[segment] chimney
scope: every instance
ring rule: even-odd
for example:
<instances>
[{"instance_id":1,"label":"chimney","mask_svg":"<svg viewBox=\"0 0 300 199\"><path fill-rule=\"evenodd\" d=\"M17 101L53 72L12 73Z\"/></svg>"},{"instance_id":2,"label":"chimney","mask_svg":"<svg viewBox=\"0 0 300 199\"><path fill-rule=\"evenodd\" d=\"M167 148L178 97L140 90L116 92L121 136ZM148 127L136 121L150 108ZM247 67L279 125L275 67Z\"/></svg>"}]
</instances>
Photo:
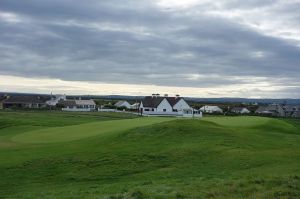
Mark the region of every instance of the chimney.
<instances>
[{"instance_id":1,"label":"chimney","mask_svg":"<svg viewBox=\"0 0 300 199\"><path fill-rule=\"evenodd\" d=\"M168 97L168 94L164 94L164 97Z\"/></svg>"},{"instance_id":2,"label":"chimney","mask_svg":"<svg viewBox=\"0 0 300 199\"><path fill-rule=\"evenodd\" d=\"M152 99L155 95L156 97L156 94L152 94Z\"/></svg>"},{"instance_id":3,"label":"chimney","mask_svg":"<svg viewBox=\"0 0 300 199\"><path fill-rule=\"evenodd\" d=\"M179 98L181 96L177 94L176 93L175 98Z\"/></svg>"}]
</instances>

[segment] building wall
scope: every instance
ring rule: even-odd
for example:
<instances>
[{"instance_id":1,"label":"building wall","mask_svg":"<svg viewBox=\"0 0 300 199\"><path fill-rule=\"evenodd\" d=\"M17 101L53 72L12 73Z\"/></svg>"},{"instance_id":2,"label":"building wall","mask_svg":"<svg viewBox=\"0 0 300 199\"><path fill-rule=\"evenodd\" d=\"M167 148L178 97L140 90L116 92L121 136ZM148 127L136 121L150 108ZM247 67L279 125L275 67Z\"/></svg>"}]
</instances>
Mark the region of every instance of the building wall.
<instances>
[{"instance_id":1,"label":"building wall","mask_svg":"<svg viewBox=\"0 0 300 199\"><path fill-rule=\"evenodd\" d=\"M247 114L251 112L247 109L245 108L244 107L241 111L242 114Z\"/></svg>"},{"instance_id":2,"label":"building wall","mask_svg":"<svg viewBox=\"0 0 300 199\"><path fill-rule=\"evenodd\" d=\"M281 106L278 106L278 112L280 117L284 117L285 116L285 112Z\"/></svg>"},{"instance_id":3,"label":"building wall","mask_svg":"<svg viewBox=\"0 0 300 199\"><path fill-rule=\"evenodd\" d=\"M218 107L214 106L205 106L200 109L200 110L207 113L212 113L216 112L223 113L223 110Z\"/></svg>"},{"instance_id":4,"label":"building wall","mask_svg":"<svg viewBox=\"0 0 300 199\"><path fill-rule=\"evenodd\" d=\"M174 106L173 109L177 109L179 111L185 109L190 109L190 107L184 99L179 100Z\"/></svg>"},{"instance_id":5,"label":"building wall","mask_svg":"<svg viewBox=\"0 0 300 199\"><path fill-rule=\"evenodd\" d=\"M85 105L77 105L76 108L81 109L89 109L87 108L91 109L95 109L95 105L87 104Z\"/></svg>"},{"instance_id":6,"label":"building wall","mask_svg":"<svg viewBox=\"0 0 300 199\"><path fill-rule=\"evenodd\" d=\"M140 109L144 107L142 101L139 106L139 110Z\"/></svg>"},{"instance_id":7,"label":"building wall","mask_svg":"<svg viewBox=\"0 0 300 199\"><path fill-rule=\"evenodd\" d=\"M168 99L163 99L162 101L158 106L156 110L158 112L172 112L173 110L172 106L171 106L167 100Z\"/></svg>"},{"instance_id":8,"label":"building wall","mask_svg":"<svg viewBox=\"0 0 300 199\"><path fill-rule=\"evenodd\" d=\"M80 108L74 107L70 108L72 107L68 107L66 108L62 108L62 111L79 112L86 112L93 111L96 109L86 108Z\"/></svg>"},{"instance_id":9,"label":"building wall","mask_svg":"<svg viewBox=\"0 0 300 199\"><path fill-rule=\"evenodd\" d=\"M296 111L298 112L293 112L295 113L291 116L293 117L300 118L300 111Z\"/></svg>"},{"instance_id":10,"label":"building wall","mask_svg":"<svg viewBox=\"0 0 300 199\"><path fill-rule=\"evenodd\" d=\"M139 107L140 111L143 115L152 116L158 115L163 116L172 116L191 117L202 117L202 113L200 112L193 114L193 110L187 103L184 99L179 100L174 106L173 108L165 97L158 106L157 108L151 107L145 107L142 102L141 102ZM177 111L173 111L173 109L177 109Z\"/></svg>"}]
</instances>

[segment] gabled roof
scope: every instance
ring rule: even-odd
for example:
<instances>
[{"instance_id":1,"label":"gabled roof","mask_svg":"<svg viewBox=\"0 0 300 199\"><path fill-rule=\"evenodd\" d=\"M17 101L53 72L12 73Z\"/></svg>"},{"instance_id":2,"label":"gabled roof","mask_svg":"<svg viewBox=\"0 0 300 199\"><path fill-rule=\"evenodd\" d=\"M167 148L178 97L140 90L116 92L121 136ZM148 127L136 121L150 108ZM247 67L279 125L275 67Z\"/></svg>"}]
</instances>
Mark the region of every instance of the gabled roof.
<instances>
[{"instance_id":1,"label":"gabled roof","mask_svg":"<svg viewBox=\"0 0 300 199\"><path fill-rule=\"evenodd\" d=\"M142 100L142 103L145 108L146 107L150 107L157 108L159 104L164 100L162 99L166 99L164 97L152 96L148 96L146 97Z\"/></svg>"},{"instance_id":2,"label":"gabled roof","mask_svg":"<svg viewBox=\"0 0 300 199\"><path fill-rule=\"evenodd\" d=\"M119 102L115 103L115 106L119 107L123 105L124 103L128 103L130 105L128 102L123 100L124 101L117 101Z\"/></svg>"},{"instance_id":3,"label":"gabled roof","mask_svg":"<svg viewBox=\"0 0 300 199\"><path fill-rule=\"evenodd\" d=\"M33 95L25 96L21 95L23 96L10 96L6 98L3 102L4 103L9 103L22 104L22 103L26 104L37 103L35 104L41 103L45 103L48 99L49 101L50 97L43 96L39 96Z\"/></svg>"},{"instance_id":4,"label":"gabled roof","mask_svg":"<svg viewBox=\"0 0 300 199\"><path fill-rule=\"evenodd\" d=\"M69 106L70 107L76 106L76 104L75 100L62 100L58 102L60 103L59 104L65 107Z\"/></svg>"},{"instance_id":5,"label":"gabled roof","mask_svg":"<svg viewBox=\"0 0 300 199\"><path fill-rule=\"evenodd\" d=\"M167 100L169 104L173 107L179 100L183 99L184 98L176 97L169 97L153 96L148 96L146 97L142 100L142 102L144 107L150 107L157 108L161 102L165 99Z\"/></svg>"},{"instance_id":6,"label":"gabled roof","mask_svg":"<svg viewBox=\"0 0 300 199\"><path fill-rule=\"evenodd\" d=\"M300 105L286 105L282 107L284 108L283 109L286 111L291 111L289 112L294 111L300 111Z\"/></svg>"},{"instance_id":7,"label":"gabled roof","mask_svg":"<svg viewBox=\"0 0 300 199\"><path fill-rule=\"evenodd\" d=\"M282 108L282 106L280 105L276 105L272 104L270 105L264 106L260 106L256 111L257 113L262 112L278 112L280 108L281 110Z\"/></svg>"},{"instance_id":8,"label":"gabled roof","mask_svg":"<svg viewBox=\"0 0 300 199\"><path fill-rule=\"evenodd\" d=\"M70 107L81 105L96 105L94 101L92 100L61 100L60 102L59 100L59 104L64 106L65 107L69 106Z\"/></svg>"},{"instance_id":9,"label":"gabled roof","mask_svg":"<svg viewBox=\"0 0 300 199\"><path fill-rule=\"evenodd\" d=\"M213 108L217 109L221 109L219 106L207 105L203 106L202 105L201 109L215 109Z\"/></svg>"},{"instance_id":10,"label":"gabled roof","mask_svg":"<svg viewBox=\"0 0 300 199\"><path fill-rule=\"evenodd\" d=\"M184 99L180 97L165 97L168 101L172 107L178 103L181 99Z\"/></svg>"},{"instance_id":11,"label":"gabled roof","mask_svg":"<svg viewBox=\"0 0 300 199\"><path fill-rule=\"evenodd\" d=\"M6 97L2 95L0 95L0 102L2 102L5 98L6 100Z\"/></svg>"},{"instance_id":12,"label":"gabled roof","mask_svg":"<svg viewBox=\"0 0 300 199\"><path fill-rule=\"evenodd\" d=\"M243 109L247 109L248 110L247 108L243 107L235 107L230 110L233 111L239 112L243 110Z\"/></svg>"},{"instance_id":13,"label":"gabled roof","mask_svg":"<svg viewBox=\"0 0 300 199\"><path fill-rule=\"evenodd\" d=\"M94 101L95 100L75 100L76 105L96 105Z\"/></svg>"}]
</instances>

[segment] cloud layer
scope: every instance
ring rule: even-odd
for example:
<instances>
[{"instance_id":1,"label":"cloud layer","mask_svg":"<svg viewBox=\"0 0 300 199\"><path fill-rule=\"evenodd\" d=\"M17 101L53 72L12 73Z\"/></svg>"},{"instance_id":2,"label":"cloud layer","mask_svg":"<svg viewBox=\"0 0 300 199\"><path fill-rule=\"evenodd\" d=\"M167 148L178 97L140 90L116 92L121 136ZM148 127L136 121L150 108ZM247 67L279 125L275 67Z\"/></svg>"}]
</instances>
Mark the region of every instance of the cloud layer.
<instances>
[{"instance_id":1,"label":"cloud layer","mask_svg":"<svg viewBox=\"0 0 300 199\"><path fill-rule=\"evenodd\" d=\"M251 87L251 96L263 96L259 90L261 85L277 88L267 94L271 97L300 97L300 0L259 1L255 0L244 2L233 0L200 1L194 0L179 1L175 0L164 0L152 1L134 0L119 1L115 0L107 1L91 0L87 2L76 0L28 0L24 1L14 0L0 0L0 74L8 76L18 76L30 78L37 78L60 79L66 81L72 81L99 82L111 84L126 84L168 86L175 87L196 88L209 90L227 86L228 90L228 96L233 96L229 91L236 92L234 96L249 97L242 89L247 90ZM241 88L239 93L235 88Z\"/></svg>"}]
</instances>

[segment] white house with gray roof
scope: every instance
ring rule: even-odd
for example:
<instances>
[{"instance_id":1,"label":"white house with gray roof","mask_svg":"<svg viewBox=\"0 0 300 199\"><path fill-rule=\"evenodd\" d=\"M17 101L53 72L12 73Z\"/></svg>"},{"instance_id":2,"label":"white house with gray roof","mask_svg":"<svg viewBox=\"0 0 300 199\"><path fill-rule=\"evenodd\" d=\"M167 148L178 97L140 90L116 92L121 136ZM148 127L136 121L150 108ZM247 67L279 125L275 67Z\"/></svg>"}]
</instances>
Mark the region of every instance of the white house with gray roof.
<instances>
[{"instance_id":1,"label":"white house with gray roof","mask_svg":"<svg viewBox=\"0 0 300 199\"><path fill-rule=\"evenodd\" d=\"M131 104L129 102L125 101L119 101L114 105L119 108L124 107L127 109L131 109Z\"/></svg>"},{"instance_id":2,"label":"white house with gray roof","mask_svg":"<svg viewBox=\"0 0 300 199\"><path fill-rule=\"evenodd\" d=\"M285 117L292 117L299 118L300 116L300 105L285 105L284 104L283 109L285 113Z\"/></svg>"},{"instance_id":3,"label":"white house with gray roof","mask_svg":"<svg viewBox=\"0 0 300 199\"><path fill-rule=\"evenodd\" d=\"M78 99L80 100L68 100L62 101L59 103L63 106L62 111L68 111L79 112L83 112L94 111L96 109L96 105L94 101L95 100L84 100Z\"/></svg>"},{"instance_id":4,"label":"white house with gray roof","mask_svg":"<svg viewBox=\"0 0 300 199\"><path fill-rule=\"evenodd\" d=\"M206 105L202 107L201 106L200 111L201 111L205 113L223 113L223 111L220 107L216 106Z\"/></svg>"},{"instance_id":5,"label":"white house with gray roof","mask_svg":"<svg viewBox=\"0 0 300 199\"><path fill-rule=\"evenodd\" d=\"M254 112L257 114L267 115L279 117L283 117L285 116L285 112L282 105L276 104L269 104L271 105L261 106Z\"/></svg>"},{"instance_id":6,"label":"white house with gray roof","mask_svg":"<svg viewBox=\"0 0 300 199\"><path fill-rule=\"evenodd\" d=\"M148 96L143 99L140 104L139 109L141 114L149 116L153 115L166 116L170 116L191 117L202 117L202 113L198 110L196 110L189 106L189 105L184 99L184 98L178 96L174 97L163 96L155 95L151 95L153 96Z\"/></svg>"},{"instance_id":7,"label":"white house with gray roof","mask_svg":"<svg viewBox=\"0 0 300 199\"><path fill-rule=\"evenodd\" d=\"M241 114L249 114L250 113L249 109L248 109L244 107L235 107L230 110L232 113Z\"/></svg>"}]
</instances>

